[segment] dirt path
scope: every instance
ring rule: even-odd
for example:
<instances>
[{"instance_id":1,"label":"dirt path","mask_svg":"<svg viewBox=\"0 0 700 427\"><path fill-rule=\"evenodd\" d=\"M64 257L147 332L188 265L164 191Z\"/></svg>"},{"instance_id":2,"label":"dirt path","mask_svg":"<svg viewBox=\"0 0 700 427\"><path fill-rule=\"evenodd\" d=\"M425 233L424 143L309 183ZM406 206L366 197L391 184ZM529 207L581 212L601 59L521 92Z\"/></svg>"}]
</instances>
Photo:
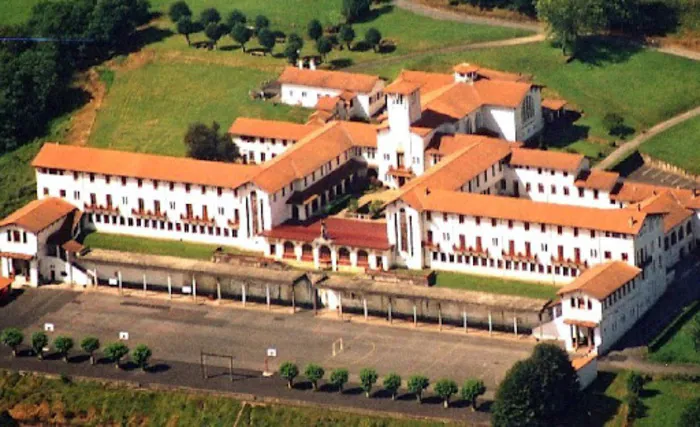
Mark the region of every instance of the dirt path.
<instances>
[{"instance_id":1,"label":"dirt path","mask_svg":"<svg viewBox=\"0 0 700 427\"><path fill-rule=\"evenodd\" d=\"M678 56L697 61L700 61L700 52L692 50L678 46L666 46L668 47L652 48L657 51L668 54Z\"/></svg>"},{"instance_id":2,"label":"dirt path","mask_svg":"<svg viewBox=\"0 0 700 427\"><path fill-rule=\"evenodd\" d=\"M385 65L402 62L408 59L424 56L427 54L431 54L435 55L439 54L463 52L474 50L512 46L542 42L545 38L545 34L537 34L531 36L484 42L473 43L446 47L442 48L417 51L403 55L384 58L372 61L365 62L345 68L344 71L359 71L381 65Z\"/></svg>"},{"instance_id":3,"label":"dirt path","mask_svg":"<svg viewBox=\"0 0 700 427\"><path fill-rule=\"evenodd\" d=\"M606 169L611 167L628 154L639 147L640 145L654 136L672 127L689 119L700 115L700 106L680 114L660 123L641 133L636 137L621 146L615 150L599 163L593 167L596 169Z\"/></svg>"},{"instance_id":4,"label":"dirt path","mask_svg":"<svg viewBox=\"0 0 700 427\"><path fill-rule=\"evenodd\" d=\"M395 0L394 5L399 8L409 11L413 13L429 17L438 20L442 20L466 23L467 24L479 24L502 27L522 29L534 31L539 33L543 31L543 27L539 24L534 23L518 22L503 19L479 16L474 16L457 13L435 8L409 0Z\"/></svg>"},{"instance_id":5,"label":"dirt path","mask_svg":"<svg viewBox=\"0 0 700 427\"><path fill-rule=\"evenodd\" d=\"M86 145L88 141L96 120L97 114L101 106L107 91L106 85L101 81L97 72L93 67L79 78L78 86L89 94L90 100L77 112L72 117L70 121L70 127L65 138L67 144L83 146Z\"/></svg>"}]
</instances>

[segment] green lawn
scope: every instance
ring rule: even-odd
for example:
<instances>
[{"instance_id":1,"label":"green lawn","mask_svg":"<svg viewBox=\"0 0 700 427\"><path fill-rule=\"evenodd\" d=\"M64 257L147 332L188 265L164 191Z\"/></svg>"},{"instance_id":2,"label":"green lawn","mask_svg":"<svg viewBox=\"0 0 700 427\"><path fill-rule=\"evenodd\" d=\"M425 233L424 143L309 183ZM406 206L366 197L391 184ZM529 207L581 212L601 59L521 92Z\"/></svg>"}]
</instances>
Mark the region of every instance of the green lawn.
<instances>
[{"instance_id":1,"label":"green lawn","mask_svg":"<svg viewBox=\"0 0 700 427\"><path fill-rule=\"evenodd\" d=\"M602 126L602 119L606 113L615 112L623 116L626 124L638 132L657 123L700 104L700 63L648 50L639 50L622 43L605 44L599 40L590 44L588 50L581 53L583 60L577 59L567 64L560 51L547 43L543 43L451 54L421 55L400 63L385 64L366 67L363 71L393 78L403 69L410 69L446 72L456 63L466 61L504 70L533 74L536 82L545 85L545 95L553 94L565 98L584 114L569 136L555 143L561 148L571 148L589 155L597 150L607 152L611 149L606 143L612 139Z\"/></svg>"},{"instance_id":2,"label":"green lawn","mask_svg":"<svg viewBox=\"0 0 700 427\"><path fill-rule=\"evenodd\" d=\"M618 427L626 426L625 419L626 410L625 397L627 392L625 383L628 373L624 371L620 373L600 372L596 381L585 391L581 409L577 410L572 416L571 425L584 427L595 426ZM645 407L645 415L633 423L638 427L675 427L680 426L679 421L680 416L685 407L692 399L700 397L700 383L687 381L654 379L645 385L640 396Z\"/></svg>"},{"instance_id":3,"label":"green lawn","mask_svg":"<svg viewBox=\"0 0 700 427\"><path fill-rule=\"evenodd\" d=\"M556 297L556 293L559 288L551 285L512 280L450 272L441 272L437 272L436 286L457 289L471 290L476 291L533 298L546 300L551 299Z\"/></svg>"},{"instance_id":4,"label":"green lawn","mask_svg":"<svg viewBox=\"0 0 700 427\"><path fill-rule=\"evenodd\" d=\"M694 318L700 315L700 302L686 308L677 321L671 324L668 330L663 332L657 348L651 349L648 358L654 362L665 363L695 363L700 364L700 352L695 350L694 343L689 331Z\"/></svg>"},{"instance_id":5,"label":"green lawn","mask_svg":"<svg viewBox=\"0 0 700 427\"><path fill-rule=\"evenodd\" d=\"M42 0L2 0L0 10L0 25L14 25L23 23L29 16L33 6Z\"/></svg>"},{"instance_id":6,"label":"green lawn","mask_svg":"<svg viewBox=\"0 0 700 427\"><path fill-rule=\"evenodd\" d=\"M170 256L203 260L210 260L213 253L220 245L195 243L128 236L94 232L87 235L83 243L87 246L94 248L113 250L118 251ZM225 251L231 253L245 253L237 248L224 247Z\"/></svg>"},{"instance_id":7,"label":"green lawn","mask_svg":"<svg viewBox=\"0 0 700 427\"><path fill-rule=\"evenodd\" d=\"M125 69L117 72L106 99L98 115L95 127L90 139L90 146L181 156L185 154L183 137L189 124L198 121L209 123L216 120L225 131L237 116L257 117L303 122L311 111L305 109L251 100L248 91L257 87L265 80L274 78L275 74L255 69L212 64L153 62L134 69Z\"/></svg>"},{"instance_id":8,"label":"green lawn","mask_svg":"<svg viewBox=\"0 0 700 427\"><path fill-rule=\"evenodd\" d=\"M700 116L697 116L673 127L657 135L644 143L640 146L639 151L655 158L678 166L693 174L700 175Z\"/></svg>"},{"instance_id":9,"label":"green lawn","mask_svg":"<svg viewBox=\"0 0 700 427\"><path fill-rule=\"evenodd\" d=\"M249 406L228 397L171 391L154 392L102 384L90 381L64 382L60 380L5 371L0 371L0 415L7 411L15 418L30 425L116 425L161 426L269 426L312 426L324 427L337 426L436 427L446 425L442 423L422 421L408 421L351 414L345 412L281 406ZM0 418L0 424L4 425L9 420Z\"/></svg>"}]
</instances>

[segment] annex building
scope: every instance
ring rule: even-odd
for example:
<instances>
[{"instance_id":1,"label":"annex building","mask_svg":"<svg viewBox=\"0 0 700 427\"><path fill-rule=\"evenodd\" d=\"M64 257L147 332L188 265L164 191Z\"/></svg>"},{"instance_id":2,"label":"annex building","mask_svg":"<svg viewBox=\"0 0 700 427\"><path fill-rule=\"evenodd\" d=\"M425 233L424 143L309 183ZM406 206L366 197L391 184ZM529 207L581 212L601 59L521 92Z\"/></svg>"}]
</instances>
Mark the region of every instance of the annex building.
<instances>
[{"instance_id":1,"label":"annex building","mask_svg":"<svg viewBox=\"0 0 700 427\"><path fill-rule=\"evenodd\" d=\"M233 143L239 147L245 163L231 164L45 143L32 164L36 172L38 199L0 222L1 275L34 286L51 280L86 284L95 279L80 265L78 235L85 230L144 237L208 243L253 251L270 258L314 269L351 270L432 269L548 283L560 286L560 300L551 303L554 319L546 328L550 337L565 340L568 349L583 347L604 352L652 306L674 278L676 263L696 248L700 223L700 196L694 191L627 182L615 173L593 170L582 155L526 148L525 142L539 135L545 125L540 88L521 75L496 71L461 63L449 74L404 71L391 85L378 82L353 91L369 100L371 122L339 120L317 121L305 125L238 117L228 129ZM320 73L304 81L322 104L328 84L359 78L354 74L290 68L282 76L282 92L299 74ZM360 205L374 205L375 212L334 210L365 189L368 181L376 191L361 196Z\"/></svg>"}]
</instances>

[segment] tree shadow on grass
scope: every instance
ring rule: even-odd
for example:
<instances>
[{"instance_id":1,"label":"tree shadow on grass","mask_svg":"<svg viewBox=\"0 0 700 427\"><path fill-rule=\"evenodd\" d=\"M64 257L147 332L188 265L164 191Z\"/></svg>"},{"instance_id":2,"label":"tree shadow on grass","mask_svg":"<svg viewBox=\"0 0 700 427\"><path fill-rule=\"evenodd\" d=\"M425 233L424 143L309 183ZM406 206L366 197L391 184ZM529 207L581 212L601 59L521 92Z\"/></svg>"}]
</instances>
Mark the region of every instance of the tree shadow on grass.
<instances>
[{"instance_id":1,"label":"tree shadow on grass","mask_svg":"<svg viewBox=\"0 0 700 427\"><path fill-rule=\"evenodd\" d=\"M574 60L593 66L602 66L609 63L618 63L625 62L644 48L640 42L624 38L608 36L590 36L582 38L579 42Z\"/></svg>"},{"instance_id":2,"label":"tree shadow on grass","mask_svg":"<svg viewBox=\"0 0 700 427\"><path fill-rule=\"evenodd\" d=\"M134 38L135 42L134 47L135 50L139 50L148 45L159 42L176 34L171 30L153 26L152 24L136 31Z\"/></svg>"},{"instance_id":3,"label":"tree shadow on grass","mask_svg":"<svg viewBox=\"0 0 700 427\"><path fill-rule=\"evenodd\" d=\"M334 59L329 62L330 68L333 70L344 68L348 67L353 65L354 63L353 59L349 58L337 58L339 59Z\"/></svg>"},{"instance_id":4,"label":"tree shadow on grass","mask_svg":"<svg viewBox=\"0 0 700 427\"><path fill-rule=\"evenodd\" d=\"M614 397L604 394L616 378L616 373L600 371L596 379L587 389L578 405L573 405L569 413L568 422L563 425L580 426L593 426L604 425L618 414L622 401Z\"/></svg>"},{"instance_id":5,"label":"tree shadow on grass","mask_svg":"<svg viewBox=\"0 0 700 427\"><path fill-rule=\"evenodd\" d=\"M230 45L226 45L220 46L219 45L218 50L223 51L234 51L241 50L242 47L239 45L232 44Z\"/></svg>"},{"instance_id":6,"label":"tree shadow on grass","mask_svg":"<svg viewBox=\"0 0 700 427\"><path fill-rule=\"evenodd\" d=\"M359 18L352 23L355 24L366 23L374 21L383 15L390 13L394 10L394 6L390 4L383 4L382 6L373 8L365 15Z\"/></svg>"}]
</instances>

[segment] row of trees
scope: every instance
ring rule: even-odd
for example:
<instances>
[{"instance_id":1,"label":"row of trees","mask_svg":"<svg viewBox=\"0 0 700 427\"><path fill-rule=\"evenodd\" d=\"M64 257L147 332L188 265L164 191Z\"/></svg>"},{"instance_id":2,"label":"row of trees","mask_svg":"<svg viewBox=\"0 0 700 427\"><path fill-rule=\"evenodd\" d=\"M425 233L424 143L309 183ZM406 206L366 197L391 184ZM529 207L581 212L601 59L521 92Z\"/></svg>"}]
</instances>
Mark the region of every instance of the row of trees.
<instances>
[{"instance_id":1,"label":"row of trees","mask_svg":"<svg viewBox=\"0 0 700 427\"><path fill-rule=\"evenodd\" d=\"M21 330L14 328L6 328L0 334L0 342L11 348L13 357L17 357L19 347L24 343L24 335ZM114 342L107 345L103 350L104 356L114 363L117 368L120 368L120 361L129 354L130 350L123 342ZM33 352L41 361L44 357L44 349L49 346L50 342L49 337L43 331L38 331L31 334L30 345ZM59 353L65 362L69 362L69 354L73 349L75 344L73 338L66 336L57 336L53 341L53 346L57 353ZM140 344L131 353L131 360L139 367L145 370L152 355L152 351L146 345ZM80 348L90 356L90 363L95 365L95 353L100 349L101 343L96 337L88 336L83 339L80 343Z\"/></svg>"},{"instance_id":2,"label":"row of trees","mask_svg":"<svg viewBox=\"0 0 700 427\"><path fill-rule=\"evenodd\" d=\"M100 62L116 54L132 49L137 26L148 21L150 15L148 1L141 0L42 0L34 6L26 23L16 26L0 26L0 37L16 38L0 43L0 153L12 149L45 132L46 126L51 119L71 108L70 85L74 72Z\"/></svg>"},{"instance_id":3,"label":"row of trees","mask_svg":"<svg viewBox=\"0 0 700 427\"><path fill-rule=\"evenodd\" d=\"M486 388L481 380L471 379L465 382L461 390L461 398L469 402L472 410L476 410L478 397L485 393ZM448 379L440 379L435 384L433 388L435 394L443 400L444 407L448 408L450 400L459 390L455 381ZM430 384L429 378L421 375L412 375L407 382L407 390L416 396L417 401L421 404L423 394ZM360 385L367 398L371 397L371 391L380 378L373 368L365 368L360 371ZM321 366L311 363L306 366L303 374L310 382L314 391L318 391L318 382L324 378L326 372ZM385 390L391 394L391 398L395 401L402 384L402 379L397 373L389 373L383 379L382 384ZM349 379L348 369L340 368L331 371L328 382L341 393ZM288 388L293 388L294 382L300 373L298 366L291 362L284 362L280 367L280 376L286 380Z\"/></svg>"}]
</instances>

